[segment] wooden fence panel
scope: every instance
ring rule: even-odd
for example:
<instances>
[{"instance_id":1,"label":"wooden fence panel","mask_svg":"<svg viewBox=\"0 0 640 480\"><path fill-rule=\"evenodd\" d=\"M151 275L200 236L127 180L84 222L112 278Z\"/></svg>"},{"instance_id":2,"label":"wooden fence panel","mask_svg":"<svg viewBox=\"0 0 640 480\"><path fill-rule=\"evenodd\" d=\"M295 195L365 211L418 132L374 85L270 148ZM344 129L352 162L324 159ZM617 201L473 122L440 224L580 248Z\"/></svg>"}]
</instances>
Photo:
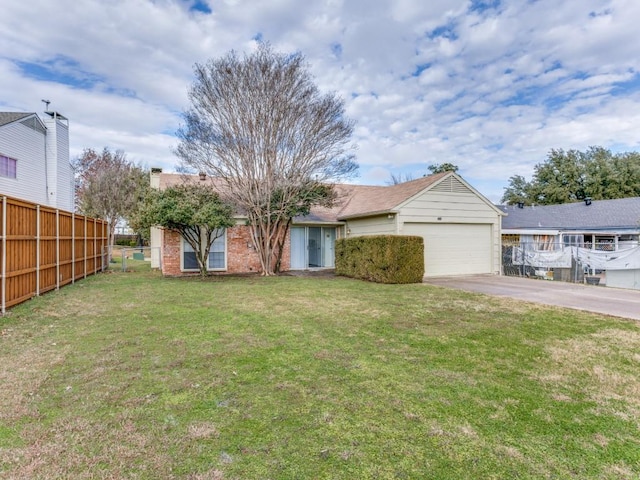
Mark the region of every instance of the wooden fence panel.
<instances>
[{"instance_id":1,"label":"wooden fence panel","mask_svg":"<svg viewBox=\"0 0 640 480\"><path fill-rule=\"evenodd\" d=\"M54 289L58 287L57 275L58 265L57 238L58 226L56 210L47 208L39 207L40 217L39 246L40 255L39 260L40 267L37 294L43 293Z\"/></svg>"},{"instance_id":2,"label":"wooden fence panel","mask_svg":"<svg viewBox=\"0 0 640 480\"><path fill-rule=\"evenodd\" d=\"M64 286L74 281L74 266L73 247L74 243L73 234L74 214L68 212L58 211L59 221L59 227L60 235L58 236L59 248L59 286Z\"/></svg>"},{"instance_id":3,"label":"wooden fence panel","mask_svg":"<svg viewBox=\"0 0 640 480\"><path fill-rule=\"evenodd\" d=\"M73 237L74 249L74 280L86 277L85 270L86 272L86 252L85 248L86 232L86 217L77 214L74 219Z\"/></svg>"},{"instance_id":4,"label":"wooden fence panel","mask_svg":"<svg viewBox=\"0 0 640 480\"><path fill-rule=\"evenodd\" d=\"M0 211L0 269L2 314L8 308L42 293L55 289L101 270L106 263L103 257L106 253L108 225L102 220L93 219L11 198L2 195L2 207Z\"/></svg>"}]
</instances>

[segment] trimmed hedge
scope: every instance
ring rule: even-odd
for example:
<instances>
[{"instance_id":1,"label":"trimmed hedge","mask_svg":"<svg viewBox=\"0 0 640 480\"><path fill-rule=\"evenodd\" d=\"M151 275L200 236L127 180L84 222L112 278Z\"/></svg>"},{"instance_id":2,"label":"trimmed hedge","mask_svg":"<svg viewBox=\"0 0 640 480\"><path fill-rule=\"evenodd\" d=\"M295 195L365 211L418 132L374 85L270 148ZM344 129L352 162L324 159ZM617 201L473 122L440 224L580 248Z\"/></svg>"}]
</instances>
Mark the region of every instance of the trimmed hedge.
<instances>
[{"instance_id":1,"label":"trimmed hedge","mask_svg":"<svg viewBox=\"0 0 640 480\"><path fill-rule=\"evenodd\" d=\"M401 284L422 282L424 271L424 245L423 238L418 236L405 236L379 235L337 239L335 246L335 256L336 274L380 283Z\"/></svg>"}]
</instances>

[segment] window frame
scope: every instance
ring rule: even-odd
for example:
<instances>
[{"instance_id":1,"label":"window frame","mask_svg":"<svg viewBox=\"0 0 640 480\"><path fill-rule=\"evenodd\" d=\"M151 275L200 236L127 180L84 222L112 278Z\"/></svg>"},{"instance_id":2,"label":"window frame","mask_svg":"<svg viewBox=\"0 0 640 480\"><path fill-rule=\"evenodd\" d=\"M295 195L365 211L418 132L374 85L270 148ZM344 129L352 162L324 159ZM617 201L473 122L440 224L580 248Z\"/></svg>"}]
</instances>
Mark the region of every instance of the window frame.
<instances>
[{"instance_id":1,"label":"window frame","mask_svg":"<svg viewBox=\"0 0 640 480\"><path fill-rule=\"evenodd\" d=\"M210 257L212 252L210 249L209 255L206 260L207 271L212 272L222 272L227 271L227 255L228 251L227 234L227 228L223 228L223 234L219 238L224 239L224 249L223 253L224 263L223 267L210 268ZM180 235L180 268L181 272L199 272L199 268L185 268L184 256L186 252L185 246L186 244L190 249L191 247L182 234ZM200 238L201 248L205 246L206 239L204 235Z\"/></svg>"},{"instance_id":2,"label":"window frame","mask_svg":"<svg viewBox=\"0 0 640 480\"><path fill-rule=\"evenodd\" d=\"M10 179L17 179L17 161L18 160L3 154L0 154L0 177ZM13 175L10 175L12 169ZM8 174L4 174L5 170ZM10 168L11 163L13 168Z\"/></svg>"}]
</instances>

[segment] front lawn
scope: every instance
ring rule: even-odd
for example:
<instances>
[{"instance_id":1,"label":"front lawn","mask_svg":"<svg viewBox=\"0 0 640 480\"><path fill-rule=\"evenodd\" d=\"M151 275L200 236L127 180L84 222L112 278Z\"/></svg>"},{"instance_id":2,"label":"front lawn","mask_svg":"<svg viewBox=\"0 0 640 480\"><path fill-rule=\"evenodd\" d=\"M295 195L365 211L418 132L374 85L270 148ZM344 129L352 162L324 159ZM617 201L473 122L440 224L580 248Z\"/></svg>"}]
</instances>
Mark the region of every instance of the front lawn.
<instances>
[{"instance_id":1,"label":"front lawn","mask_svg":"<svg viewBox=\"0 0 640 480\"><path fill-rule=\"evenodd\" d=\"M0 323L0 478L277 479L540 479L634 479L640 477L640 329L638 323L561 309L544 307L422 285L380 285L332 277L250 277L167 279L148 271L121 273L117 265L112 273L101 274L14 308Z\"/></svg>"}]
</instances>

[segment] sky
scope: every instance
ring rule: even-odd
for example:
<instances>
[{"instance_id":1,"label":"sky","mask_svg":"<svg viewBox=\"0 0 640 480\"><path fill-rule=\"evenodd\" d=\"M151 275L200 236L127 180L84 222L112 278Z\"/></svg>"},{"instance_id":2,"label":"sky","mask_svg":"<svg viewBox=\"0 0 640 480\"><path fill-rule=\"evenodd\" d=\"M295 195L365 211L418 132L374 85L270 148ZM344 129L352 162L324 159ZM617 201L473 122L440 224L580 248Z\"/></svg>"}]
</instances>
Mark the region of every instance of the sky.
<instances>
[{"instance_id":1,"label":"sky","mask_svg":"<svg viewBox=\"0 0 640 480\"><path fill-rule=\"evenodd\" d=\"M583 149L599 145L617 152L640 150L640 44L637 33L640 16L640 2L634 0L271 0L0 0L0 111L44 112L44 100L69 119L72 158L87 148L123 149L132 161L171 172L180 164L173 152L183 112L189 107L187 92L193 81L193 66L234 50L240 54L254 52L259 41L267 41L279 52L301 52L321 92L334 92L345 100L346 115L356 123L353 138L360 167L355 183L385 185L392 174L417 178L429 172L427 166L447 162L457 165L462 177L491 201L498 202L511 176L519 174L530 180L535 165L544 162L551 149Z\"/></svg>"}]
</instances>

